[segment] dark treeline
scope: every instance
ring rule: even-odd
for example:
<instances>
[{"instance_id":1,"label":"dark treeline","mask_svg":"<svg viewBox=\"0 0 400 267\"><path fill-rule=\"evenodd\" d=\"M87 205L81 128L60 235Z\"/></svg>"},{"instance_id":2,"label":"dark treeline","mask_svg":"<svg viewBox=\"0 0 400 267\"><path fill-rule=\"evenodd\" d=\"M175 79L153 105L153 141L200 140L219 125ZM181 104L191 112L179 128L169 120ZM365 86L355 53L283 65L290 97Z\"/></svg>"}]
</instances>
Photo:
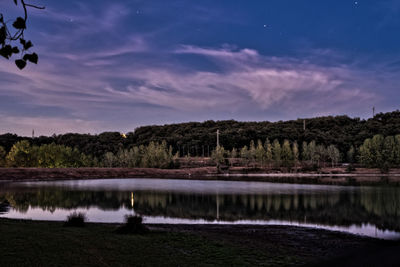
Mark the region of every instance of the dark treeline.
<instances>
[{"instance_id":1,"label":"dark treeline","mask_svg":"<svg viewBox=\"0 0 400 267\"><path fill-rule=\"evenodd\" d=\"M0 147L5 148L3 154L8 154L13 146L19 141L26 140L34 147L53 144L68 147L93 159L103 161L107 152L110 160L108 165L114 166L116 161L111 156L110 152L116 157L121 156L122 152L134 155L134 147L147 146L152 142L158 144L166 142L164 147L170 159L171 155L184 156L212 156L212 152L216 146L216 131L220 130L220 143L227 152L237 148L238 157L241 157L241 149L250 144L252 140L257 143L257 139L264 143L268 139L272 142L276 140L283 146L287 139L290 143L292 149L295 141L298 146L299 159L302 159L302 146L304 142L308 144L312 142L326 148L333 147L337 148L340 154L340 161L350 161L362 163L367 166L375 166L373 157L366 160L364 151L359 148L369 146L363 142L378 134L384 138L392 135L396 143L395 137L400 131L400 110L388 113L381 113L368 120L362 120L358 118L349 118L348 116L322 117L289 121L267 122L209 121L201 123L194 122L159 126L147 126L138 128L133 132L122 134L118 132L107 132L97 135L68 133L63 135L43 136L33 138L27 137L21 137L14 134L6 134L0 135ZM391 159L390 166L397 165L396 159Z\"/></svg>"},{"instance_id":2,"label":"dark treeline","mask_svg":"<svg viewBox=\"0 0 400 267\"><path fill-rule=\"evenodd\" d=\"M333 145L337 147L342 154L346 153L352 146L357 147L363 144L364 140L378 134L385 136L394 136L400 133L400 111L396 111L389 113L382 113L377 115L373 118L366 120L362 120L358 118L351 118L347 116L323 117L305 119L306 130L304 130L304 120L300 119L291 121L267 122L238 122L233 120L225 121L208 121L201 123L194 122L159 126L147 126L136 129L134 133L127 134L127 142L134 144L146 144L152 141L159 142L166 140L168 145L172 145L174 152L179 151L181 156L189 154L196 156L208 155L216 146L216 131L220 130L220 143L226 150L239 149L249 144L251 140L261 140L264 142L267 138L272 141L276 139L282 144L284 140L296 141L300 146L304 141L308 143L314 141L318 144L326 146Z\"/></svg>"}]
</instances>

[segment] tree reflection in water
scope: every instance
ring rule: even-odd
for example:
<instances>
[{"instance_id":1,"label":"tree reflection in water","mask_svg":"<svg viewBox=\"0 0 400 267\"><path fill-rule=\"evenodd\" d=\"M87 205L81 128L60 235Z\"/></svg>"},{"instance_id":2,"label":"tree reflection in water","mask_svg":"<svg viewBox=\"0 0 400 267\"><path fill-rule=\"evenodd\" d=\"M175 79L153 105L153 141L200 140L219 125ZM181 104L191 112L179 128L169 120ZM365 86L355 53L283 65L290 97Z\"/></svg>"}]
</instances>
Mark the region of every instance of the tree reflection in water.
<instances>
[{"instance_id":1,"label":"tree reflection in water","mask_svg":"<svg viewBox=\"0 0 400 267\"><path fill-rule=\"evenodd\" d=\"M316 192L306 192L278 193L258 194L198 193L146 190L133 192L120 190L102 191L72 189L67 187L34 187L12 186L0 189L0 203L9 202L14 209L21 213L25 212L30 208L39 208L52 212L60 208L70 210L81 208L89 209L93 207L105 210L134 209L136 213L147 216L159 216L184 219L195 219L232 221L241 220L277 220L341 226L368 224L376 225L379 229L400 231L400 189L393 187L360 187L355 190L336 190L328 193ZM0 212L6 212L6 205L0 206Z\"/></svg>"}]
</instances>

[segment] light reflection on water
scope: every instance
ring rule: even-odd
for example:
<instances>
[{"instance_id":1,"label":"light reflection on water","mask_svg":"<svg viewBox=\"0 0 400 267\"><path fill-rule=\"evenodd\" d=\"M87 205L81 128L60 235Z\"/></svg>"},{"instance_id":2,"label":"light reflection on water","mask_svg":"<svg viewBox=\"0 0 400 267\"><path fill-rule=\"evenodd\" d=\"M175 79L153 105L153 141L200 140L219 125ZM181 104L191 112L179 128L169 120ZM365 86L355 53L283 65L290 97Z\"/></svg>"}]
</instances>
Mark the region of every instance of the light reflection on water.
<instances>
[{"instance_id":1,"label":"light reflection on water","mask_svg":"<svg viewBox=\"0 0 400 267\"><path fill-rule=\"evenodd\" d=\"M400 189L395 187L351 187L316 185L283 184L256 182L204 181L151 179L116 179L112 180L93 180L16 183L0 184L0 203L7 200L13 207L0 217L18 218L38 220L63 220L73 211L84 212L90 222L122 222L126 214L142 214L146 223L197 224L245 224L268 225L289 225L319 228L389 239L400 238Z\"/></svg>"}]
</instances>

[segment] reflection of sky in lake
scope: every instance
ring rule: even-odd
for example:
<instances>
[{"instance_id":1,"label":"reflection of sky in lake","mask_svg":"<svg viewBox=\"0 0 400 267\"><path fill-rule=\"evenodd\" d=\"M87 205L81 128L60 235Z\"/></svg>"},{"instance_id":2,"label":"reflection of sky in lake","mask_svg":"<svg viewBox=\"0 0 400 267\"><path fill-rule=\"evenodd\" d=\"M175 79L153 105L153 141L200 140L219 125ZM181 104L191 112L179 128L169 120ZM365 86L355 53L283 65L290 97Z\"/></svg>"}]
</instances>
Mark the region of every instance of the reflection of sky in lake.
<instances>
[{"instance_id":1,"label":"reflection of sky in lake","mask_svg":"<svg viewBox=\"0 0 400 267\"><path fill-rule=\"evenodd\" d=\"M65 220L68 215L74 211L83 211L91 222L103 222L107 223L122 222L126 214L138 213L144 217L146 223L199 224L208 224L212 223L227 224L293 225L342 231L382 238L400 238L400 187L353 187L318 185L279 184L275 183L254 182L148 179L108 179L104 180L92 180L45 182L0 183L0 203L5 200L11 204L12 208L0 217L18 218L40 220Z\"/></svg>"},{"instance_id":2,"label":"reflection of sky in lake","mask_svg":"<svg viewBox=\"0 0 400 267\"><path fill-rule=\"evenodd\" d=\"M83 180L65 181L43 182L26 182L18 184L28 187L53 187L51 186L63 187L80 190L114 190L137 191L159 191L178 192L199 193L244 194L288 194L299 193L316 194L344 191L352 191L357 190L357 187L332 186L324 185L285 184L258 182L226 181L183 180L163 179L106 179L104 180Z\"/></svg>"}]
</instances>

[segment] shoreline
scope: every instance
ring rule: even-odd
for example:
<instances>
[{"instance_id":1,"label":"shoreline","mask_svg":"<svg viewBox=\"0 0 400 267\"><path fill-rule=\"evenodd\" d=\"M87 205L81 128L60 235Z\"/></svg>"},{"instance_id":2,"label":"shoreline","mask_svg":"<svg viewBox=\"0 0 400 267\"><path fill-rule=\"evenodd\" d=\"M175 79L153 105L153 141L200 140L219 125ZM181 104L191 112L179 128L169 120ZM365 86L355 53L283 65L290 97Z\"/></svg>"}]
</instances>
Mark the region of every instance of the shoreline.
<instances>
[{"instance_id":1,"label":"shoreline","mask_svg":"<svg viewBox=\"0 0 400 267\"><path fill-rule=\"evenodd\" d=\"M377 170L371 169L358 169L351 173L347 173L344 168L324 168L319 172L286 173L273 170L255 170L247 168L233 168L227 173L218 173L216 167L200 167L198 168L176 169L131 168L56 168L52 169L48 168L0 168L0 181L10 181L14 182L23 181L43 181L66 180L102 179L145 178L170 179L205 180L251 181L260 182L289 183L312 184L339 185L349 185L353 186L368 185L385 185L400 186L400 169L393 169L391 172L383 174Z\"/></svg>"}]
</instances>

